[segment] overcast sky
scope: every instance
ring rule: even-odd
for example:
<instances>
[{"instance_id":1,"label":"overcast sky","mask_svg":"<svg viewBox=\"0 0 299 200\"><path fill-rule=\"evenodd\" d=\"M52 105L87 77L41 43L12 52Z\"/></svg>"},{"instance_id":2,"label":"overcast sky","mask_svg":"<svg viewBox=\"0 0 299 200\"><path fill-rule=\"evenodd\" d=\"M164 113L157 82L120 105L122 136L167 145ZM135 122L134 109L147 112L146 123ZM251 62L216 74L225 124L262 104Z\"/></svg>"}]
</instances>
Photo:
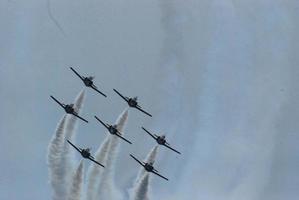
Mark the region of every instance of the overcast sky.
<instances>
[{"instance_id":1,"label":"overcast sky","mask_svg":"<svg viewBox=\"0 0 299 200\"><path fill-rule=\"evenodd\" d=\"M63 29L63 34L50 18L47 8L47 0L0 0L0 110L0 144L2 153L0 157L0 199L50 199L51 195L46 160L47 145L63 112L48 96L53 95L67 103L72 102L77 94L84 88L82 83L68 68L72 66L84 75L96 75L95 82L109 98L105 98L86 88L87 95L82 114L90 121L89 125L79 122L77 143L82 146L89 146L95 151L104 139L105 131L92 117L96 114L109 123L114 121L127 105L111 90L115 88L129 96L139 95L140 104L154 116L150 118L135 110L130 110L126 135L135 145L122 144L116 169L116 183L125 194L139 171L138 166L128 157L131 152L142 159L156 143L139 128L143 126L154 132L166 134L170 144L183 153L180 157L165 148L160 148L155 167L171 181L167 182L152 176L152 199L176 200L189 199L222 200L272 200L297 199L299 191L298 171L299 167L299 122L299 100L298 36L299 2L295 0L151 0L134 0L86 1L50 0L52 13ZM85 169L90 165L85 161Z\"/></svg>"}]
</instances>

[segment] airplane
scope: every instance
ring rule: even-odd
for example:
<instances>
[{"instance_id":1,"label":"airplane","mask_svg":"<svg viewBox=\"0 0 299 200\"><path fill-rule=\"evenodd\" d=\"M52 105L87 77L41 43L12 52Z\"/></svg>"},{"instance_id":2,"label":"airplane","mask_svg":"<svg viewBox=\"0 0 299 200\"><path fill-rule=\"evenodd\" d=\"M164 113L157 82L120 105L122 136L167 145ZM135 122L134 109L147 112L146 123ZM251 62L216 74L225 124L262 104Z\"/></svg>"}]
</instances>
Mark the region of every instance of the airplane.
<instances>
[{"instance_id":1,"label":"airplane","mask_svg":"<svg viewBox=\"0 0 299 200\"><path fill-rule=\"evenodd\" d=\"M159 136L155 134L152 134L147 130L143 127L142 128L143 130L148 133L151 137L155 139L159 145L162 145L166 147L179 154L181 154L180 152L176 150L171 147L170 146L169 142L168 144L165 138L165 135Z\"/></svg>"},{"instance_id":2,"label":"airplane","mask_svg":"<svg viewBox=\"0 0 299 200\"><path fill-rule=\"evenodd\" d=\"M152 115L142 109L140 105L139 107L137 100L138 98L137 96L132 98L124 96L119 92L115 89L113 89L117 94L127 102L129 106L137 109L149 116L152 117Z\"/></svg>"},{"instance_id":3,"label":"airplane","mask_svg":"<svg viewBox=\"0 0 299 200\"><path fill-rule=\"evenodd\" d=\"M84 149L80 148L77 147L68 140L66 141L79 152L80 152L80 153L83 158L88 159L99 165L100 165L100 166L105 168L105 166L98 162L97 162L93 156L91 156L90 151L92 149L88 148Z\"/></svg>"},{"instance_id":4,"label":"airplane","mask_svg":"<svg viewBox=\"0 0 299 200\"><path fill-rule=\"evenodd\" d=\"M93 81L94 77L92 76L86 77L82 76L76 71L71 67L69 68L82 80L86 87L89 87L93 89L105 97L108 97L105 94L98 90L96 86L94 85Z\"/></svg>"},{"instance_id":5,"label":"airplane","mask_svg":"<svg viewBox=\"0 0 299 200\"><path fill-rule=\"evenodd\" d=\"M94 116L102 125L106 127L106 128L109 132L110 134L115 135L118 137L122 139L130 144L132 144L132 142L131 142L123 137L122 137L120 132L118 131L116 123L115 125L110 125L112 124L105 123L102 121L96 116Z\"/></svg>"},{"instance_id":6,"label":"airplane","mask_svg":"<svg viewBox=\"0 0 299 200\"><path fill-rule=\"evenodd\" d=\"M88 121L78 115L79 114L75 111L74 106L74 104L65 104L61 103L55 98L51 95L50 97L56 102L64 109L67 114L71 114L82 120L87 123L88 123Z\"/></svg>"},{"instance_id":7,"label":"airplane","mask_svg":"<svg viewBox=\"0 0 299 200\"><path fill-rule=\"evenodd\" d=\"M159 174L157 170L153 167L153 163L146 163L139 160L131 154L130 155L131 157L141 165L142 165L147 172L150 172L155 174L164 179L168 181L168 178L165 177Z\"/></svg>"}]
</instances>

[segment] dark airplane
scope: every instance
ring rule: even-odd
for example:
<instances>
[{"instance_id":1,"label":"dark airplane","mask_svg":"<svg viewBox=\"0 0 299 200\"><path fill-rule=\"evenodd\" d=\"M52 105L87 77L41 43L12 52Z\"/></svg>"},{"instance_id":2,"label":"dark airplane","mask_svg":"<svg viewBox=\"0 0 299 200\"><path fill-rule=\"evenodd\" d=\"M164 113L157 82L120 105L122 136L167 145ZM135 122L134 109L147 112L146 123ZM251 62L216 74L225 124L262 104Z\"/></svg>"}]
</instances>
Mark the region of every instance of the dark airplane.
<instances>
[{"instance_id":1,"label":"dark airplane","mask_svg":"<svg viewBox=\"0 0 299 200\"><path fill-rule=\"evenodd\" d=\"M152 115L142 109L141 106L138 105L137 98L139 97L132 97L134 98L126 97L121 94L115 89L113 89L117 94L127 102L129 106L137 109L149 116L152 117Z\"/></svg>"},{"instance_id":2,"label":"dark airplane","mask_svg":"<svg viewBox=\"0 0 299 200\"><path fill-rule=\"evenodd\" d=\"M52 96L50 96L53 100L59 104L65 111L67 114L71 114L82 120L87 123L88 123L88 121L78 115L79 114L75 111L74 106L74 104L66 104L60 103L57 99Z\"/></svg>"},{"instance_id":3,"label":"dark airplane","mask_svg":"<svg viewBox=\"0 0 299 200\"><path fill-rule=\"evenodd\" d=\"M102 125L106 127L107 131L108 130L110 134L115 135L118 137L122 139L130 144L133 144L130 141L121 136L121 133L118 131L117 126L118 125L111 125L107 123L105 123L102 121L96 116L94 116Z\"/></svg>"},{"instance_id":4,"label":"dark airplane","mask_svg":"<svg viewBox=\"0 0 299 200\"><path fill-rule=\"evenodd\" d=\"M181 154L180 152L176 150L171 147L170 148L170 144L166 142L165 135L159 136L155 134L152 134L147 130L143 127L142 128L143 130L148 133L151 137L155 139L159 145L162 145L166 147L179 154Z\"/></svg>"},{"instance_id":5,"label":"dark airplane","mask_svg":"<svg viewBox=\"0 0 299 200\"><path fill-rule=\"evenodd\" d=\"M103 167L105 167L105 166L96 161L94 157L92 156L91 156L90 152L90 148L86 148L86 149L79 148L77 147L68 140L66 141L77 150L81 154L83 158L88 159L99 165Z\"/></svg>"},{"instance_id":6,"label":"dark airplane","mask_svg":"<svg viewBox=\"0 0 299 200\"><path fill-rule=\"evenodd\" d=\"M138 159L131 154L130 155L131 157L141 165L142 165L147 172L150 172L155 174L164 179L168 181L168 178L165 177L159 174L157 170L153 167L153 163L147 163L139 161Z\"/></svg>"},{"instance_id":7,"label":"dark airplane","mask_svg":"<svg viewBox=\"0 0 299 200\"><path fill-rule=\"evenodd\" d=\"M105 97L108 97L105 94L98 90L96 86L94 85L93 81L94 77L92 76L86 77L82 76L71 67L69 68L82 80L86 87L89 87L93 89Z\"/></svg>"}]
</instances>

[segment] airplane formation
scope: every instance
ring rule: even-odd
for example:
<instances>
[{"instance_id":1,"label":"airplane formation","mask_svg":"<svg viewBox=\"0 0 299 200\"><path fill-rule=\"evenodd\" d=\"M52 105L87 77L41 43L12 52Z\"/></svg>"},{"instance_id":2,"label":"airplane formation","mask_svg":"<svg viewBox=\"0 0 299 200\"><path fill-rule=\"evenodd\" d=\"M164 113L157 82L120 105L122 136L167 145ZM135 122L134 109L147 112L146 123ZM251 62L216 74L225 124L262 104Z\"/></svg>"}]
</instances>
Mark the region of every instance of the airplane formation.
<instances>
[{"instance_id":1,"label":"airplane formation","mask_svg":"<svg viewBox=\"0 0 299 200\"><path fill-rule=\"evenodd\" d=\"M126 142L132 145L132 142L122 136L123 135L118 129L117 125L115 124L104 123L103 121L96 116L94 116L96 120L106 128L110 134L114 135ZM99 90L97 86L95 86L93 81L95 76L81 76L74 68L70 67L71 71L77 76L81 79L85 86L91 88L106 98L108 96ZM123 100L125 100L129 107L135 108L148 116L152 117L153 116L146 111L139 105L137 97L128 97L123 95L115 89L112 90L117 93ZM170 144L166 140L165 134L160 136L152 133L143 127L141 127L145 132L155 140L157 144L164 146L169 149L178 154L182 154L180 152L170 146ZM95 158L91 155L90 148L82 148L78 147L70 141L68 139L67 141L70 145L80 153L83 158L88 159L98 165L104 168L105 166L97 161L96 162ZM53 100L63 108L66 113L74 116L87 123L89 122L79 115L74 106L74 104L64 104L59 101L51 95L50 96ZM134 155L130 154L130 157L134 159L138 163L148 172L152 173L168 181L168 179L160 174L154 167L152 162L147 163L139 160Z\"/></svg>"}]
</instances>

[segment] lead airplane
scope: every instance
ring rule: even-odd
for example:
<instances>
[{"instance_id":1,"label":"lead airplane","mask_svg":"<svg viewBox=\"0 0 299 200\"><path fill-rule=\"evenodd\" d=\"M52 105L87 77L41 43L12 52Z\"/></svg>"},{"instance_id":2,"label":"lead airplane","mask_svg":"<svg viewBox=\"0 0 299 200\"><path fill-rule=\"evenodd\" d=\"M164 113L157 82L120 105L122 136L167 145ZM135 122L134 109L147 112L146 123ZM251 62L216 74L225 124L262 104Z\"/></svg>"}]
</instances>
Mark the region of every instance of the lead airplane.
<instances>
[{"instance_id":1,"label":"lead airplane","mask_svg":"<svg viewBox=\"0 0 299 200\"><path fill-rule=\"evenodd\" d=\"M131 157L141 165L142 165L147 172L150 172L155 174L164 179L168 181L168 178L165 177L159 174L157 170L153 167L153 163L147 163L139 160L131 154L130 155Z\"/></svg>"},{"instance_id":2,"label":"lead airplane","mask_svg":"<svg viewBox=\"0 0 299 200\"><path fill-rule=\"evenodd\" d=\"M97 116L93 116L105 127L106 127L106 128L109 132L110 134L115 135L120 138L127 142L127 143L132 144L132 142L131 142L125 138L121 136L123 134L119 132L117 128L117 127L116 123L115 125L110 125L112 124L105 123L98 118Z\"/></svg>"},{"instance_id":3,"label":"lead airplane","mask_svg":"<svg viewBox=\"0 0 299 200\"><path fill-rule=\"evenodd\" d=\"M151 133L143 127L141 128L147 133L153 138L154 138L159 145L162 145L166 147L179 154L181 154L180 152L172 148L169 143L168 144L165 138L165 135L161 135L161 136L154 134Z\"/></svg>"},{"instance_id":4,"label":"lead airplane","mask_svg":"<svg viewBox=\"0 0 299 200\"><path fill-rule=\"evenodd\" d=\"M64 109L67 114L71 114L82 120L87 123L89 122L85 119L79 116L77 112L76 112L74 108L74 104L64 104L60 102L55 98L51 95L50 97Z\"/></svg>"},{"instance_id":5,"label":"lead airplane","mask_svg":"<svg viewBox=\"0 0 299 200\"><path fill-rule=\"evenodd\" d=\"M91 148L87 148L85 149L79 148L77 147L68 140L66 141L79 152L83 158L88 159L101 166L101 167L105 167L105 166L98 162L97 162L93 156L91 156L90 149Z\"/></svg>"},{"instance_id":6,"label":"lead airplane","mask_svg":"<svg viewBox=\"0 0 299 200\"><path fill-rule=\"evenodd\" d=\"M113 89L117 94L127 102L129 106L137 109L149 116L152 117L152 115L142 109L140 105L138 105L138 101L137 103L138 98L137 96L132 98L130 97L123 96L122 94L115 89Z\"/></svg>"},{"instance_id":7,"label":"lead airplane","mask_svg":"<svg viewBox=\"0 0 299 200\"><path fill-rule=\"evenodd\" d=\"M89 87L93 89L105 97L108 97L105 94L98 90L96 86L94 85L93 81L94 77L92 76L86 77L82 76L76 71L71 67L70 68L83 82L86 87Z\"/></svg>"}]
</instances>

